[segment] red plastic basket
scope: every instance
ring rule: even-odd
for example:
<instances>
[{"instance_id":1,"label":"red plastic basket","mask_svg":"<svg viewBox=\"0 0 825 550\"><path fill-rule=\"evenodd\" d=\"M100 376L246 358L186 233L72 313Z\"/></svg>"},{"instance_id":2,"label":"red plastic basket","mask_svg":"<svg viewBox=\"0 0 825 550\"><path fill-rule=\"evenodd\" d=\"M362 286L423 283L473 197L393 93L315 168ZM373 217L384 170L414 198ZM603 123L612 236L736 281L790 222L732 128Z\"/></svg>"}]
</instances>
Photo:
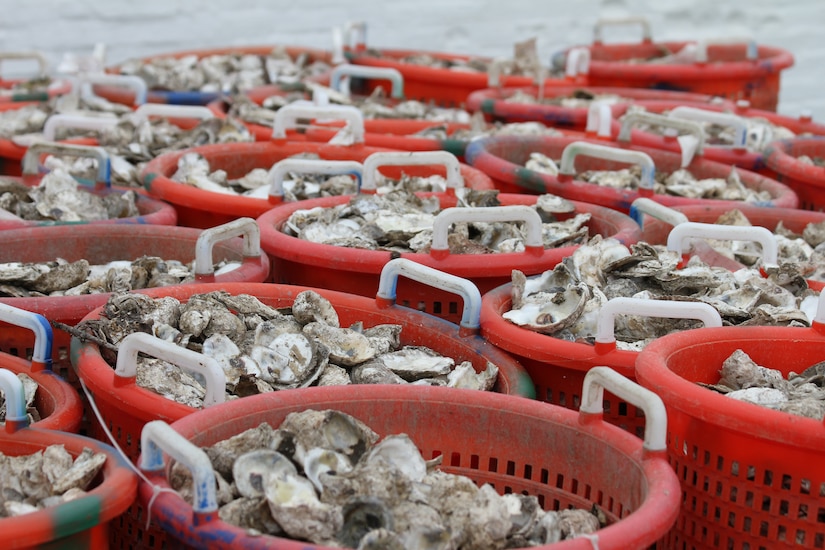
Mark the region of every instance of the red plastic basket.
<instances>
[{"instance_id":1,"label":"red plastic basket","mask_svg":"<svg viewBox=\"0 0 825 550\"><path fill-rule=\"evenodd\" d=\"M737 401L699 386L697 382L713 384L720 380L719 371L725 359L740 348L760 365L779 370L786 376L791 371L799 372L822 360L825 343L820 308L813 328L769 327L731 327L695 330L666 336L649 345L641 354L636 365L638 380L646 387L655 389L665 403L668 419L668 457L682 485L682 509L666 548L715 548L738 549L822 548L825 543L823 492L825 488L825 472L822 467L825 450L822 421L792 415Z\"/></svg>"},{"instance_id":2,"label":"red plastic basket","mask_svg":"<svg viewBox=\"0 0 825 550\"><path fill-rule=\"evenodd\" d=\"M33 404L42 419L33 424L36 428L69 432L77 432L80 428L83 412L83 406L78 394L65 380L53 372L50 354L53 343L53 332L48 322L43 316L0 303L0 319L10 323L13 329L35 333L35 337L30 360L5 353L0 353L0 368L6 369L15 374L25 374L32 378L38 385ZM7 413L6 430L10 432L16 429L7 399Z\"/></svg>"},{"instance_id":3,"label":"red plastic basket","mask_svg":"<svg viewBox=\"0 0 825 550\"><path fill-rule=\"evenodd\" d=\"M772 143L765 154L765 164L777 174L776 179L791 188L799 197L801 208L808 210L825 211L825 168L798 162L797 157L803 155L808 155L814 157L825 157L825 138L798 138L790 140L779 140Z\"/></svg>"},{"instance_id":4,"label":"red plastic basket","mask_svg":"<svg viewBox=\"0 0 825 550\"><path fill-rule=\"evenodd\" d=\"M508 101L515 93L524 93L534 97L538 97L539 89L535 86L517 88L489 88L473 92L467 99L467 109L472 112L482 111L488 122L519 122L538 121L550 127L585 131L588 115L588 107L571 107L542 103L524 103ZM721 99L708 95L662 90L584 86L580 87L568 86L555 86L545 88L543 98L547 100L569 97L575 92L587 92L595 95L610 94L620 96L619 100L609 105L613 119L623 115L629 106L641 102L653 105L663 102L681 105L707 105ZM722 101L726 106L733 107L733 103Z\"/></svg>"},{"instance_id":5,"label":"red plastic basket","mask_svg":"<svg viewBox=\"0 0 825 550\"><path fill-rule=\"evenodd\" d=\"M350 197L330 197L284 204L271 210L258 219L262 234L262 247L270 256L273 280L280 283L324 287L365 296L371 296L378 283L380 274L385 264L398 255L385 251L364 250L309 242L283 233L282 229L291 214L297 210L319 207L329 208L347 203ZM540 245L530 246L522 253L480 254L449 254L449 250L439 250L429 253L401 253L401 257L471 280L484 293L510 280L512 269L519 269L530 275L540 273L551 268L576 249L577 245L546 250ZM411 280L398 288L399 303L457 323L461 313L461 304L454 294L434 289ZM590 213L589 232L591 236L597 234L618 239L629 245L639 239L638 225L628 217L616 211L586 203L575 202L576 213ZM498 198L503 206L534 205L537 197L531 195L499 194ZM446 194L437 194L442 209L456 206L456 197ZM450 227L440 226L445 232Z\"/></svg>"},{"instance_id":6,"label":"red plastic basket","mask_svg":"<svg viewBox=\"0 0 825 550\"><path fill-rule=\"evenodd\" d=\"M604 365L616 370L621 375L634 380L634 365L640 352L617 349L614 333L614 319L617 314L634 314L664 317L697 318L721 326L721 318L709 305L701 304L694 308L687 302L680 303L628 298L615 298L601 308L596 344L568 341L523 328L507 320L502 315L512 308L512 283L506 283L483 295L480 320L482 335L491 343L512 355L524 366L534 383L538 400L578 410L582 402L581 389L585 374L595 366ZM637 435L641 435L644 423L641 411L618 396L606 393L604 414L607 421Z\"/></svg>"},{"instance_id":7,"label":"red plastic basket","mask_svg":"<svg viewBox=\"0 0 825 550\"><path fill-rule=\"evenodd\" d=\"M276 428L289 413L311 409L335 409L358 418L382 436L403 432L410 436L425 458L443 456L442 471L469 477L479 484L489 483L499 492L535 495L546 510L557 510L569 507L590 508L594 503L604 510L610 524L591 536L581 537L540 548L623 549L648 548L670 527L677 512L678 481L660 456L657 429L651 430L643 448L640 440L601 421L599 395L602 383L609 388L619 377L606 368L588 380L593 407L582 414L514 397L443 388L362 386L307 388L281 395L261 395L229 403L188 416L169 427L158 423L146 427L143 436L167 448L190 443L199 446L210 445L265 422ZM221 521L209 506L200 505L195 510L177 495L164 491L155 499L151 518L178 540L198 548L229 548L236 544L248 548L316 549L317 545L270 536L249 536L245 531ZM142 455L141 465L163 469L163 460L157 449ZM147 471L152 484L169 487L163 471ZM141 502L145 503L153 494L152 485L141 485ZM659 410L660 401L649 393L649 411Z\"/></svg>"},{"instance_id":8,"label":"red plastic basket","mask_svg":"<svg viewBox=\"0 0 825 550\"><path fill-rule=\"evenodd\" d=\"M473 141L467 148L466 157L468 163L484 172L492 178L497 188L507 191L513 190L554 193L567 198L601 205L628 213L632 202L641 196L646 196L666 206L674 206L692 204L742 204L742 201L728 201L709 199L696 199L660 194L645 194L643 190L619 190L574 180L569 176L552 176L526 169L524 165L532 152L538 152L555 159L560 158L565 148L573 142L581 141L628 151L644 153L652 159L657 171L671 172L681 168L682 159L680 154L637 146L619 146L615 143L567 136L530 137L500 136ZM740 168L739 175L743 184L754 191L769 191L772 200L754 204L758 206L796 208L798 199L792 190L776 181ZM684 167L700 178L716 177L724 179L730 174L731 166L697 157ZM592 158L577 158L574 163L578 171L591 170L616 170L628 164Z\"/></svg>"},{"instance_id":9,"label":"red plastic basket","mask_svg":"<svg viewBox=\"0 0 825 550\"><path fill-rule=\"evenodd\" d=\"M106 453L106 460L102 472L86 495L62 504L36 512L0 520L0 544L7 548L66 548L95 550L108 548L108 535L110 524L136 500L137 478L123 458L112 447L82 436L33 427L20 429L14 433L0 432L0 451L11 456L28 455L43 451L50 445L62 445L75 458L87 447L96 453Z\"/></svg>"},{"instance_id":10,"label":"red plastic basket","mask_svg":"<svg viewBox=\"0 0 825 550\"><path fill-rule=\"evenodd\" d=\"M0 230L23 228L27 227L96 225L107 226L122 224L128 225L141 224L164 225L174 225L177 220L177 215L173 207L166 203L152 198L134 189L111 186L109 157L103 148L72 145L62 143L42 142L33 145L26 150L23 159L23 175L19 180L24 184L31 187L37 186L44 176L37 173L40 156L47 153L93 157L98 161L97 180L94 187L87 190L97 195L122 194L130 191L136 192L135 204L139 212L138 216L84 222L36 221L21 220L5 218L0 220Z\"/></svg>"},{"instance_id":11,"label":"red plastic basket","mask_svg":"<svg viewBox=\"0 0 825 550\"><path fill-rule=\"evenodd\" d=\"M747 99L755 108L776 111L780 86L780 72L794 65L794 57L790 52L781 48L758 45L752 40L742 40L734 44L731 39L723 39L717 43L710 41L653 42L648 22L633 20L644 25L643 41L635 43L604 44L601 40L601 28L609 24L630 22L626 20L608 21L603 20L596 23L594 42L589 47L591 58L589 77L590 85L665 89L716 95L733 100ZM663 52L676 53L689 44L695 44L697 49L706 51L706 61L689 63L640 63L631 60L648 59L661 56ZM697 50L697 60L701 58Z\"/></svg>"},{"instance_id":12,"label":"red plastic basket","mask_svg":"<svg viewBox=\"0 0 825 550\"><path fill-rule=\"evenodd\" d=\"M251 219L236 222L226 228L216 228L205 232L190 228L142 225L134 227L121 226L77 225L68 234L64 227L45 227L10 230L6 232L6 244L0 253L0 261L41 262L54 260L59 257L71 262L86 258L91 264L103 264L116 260L133 260L145 255L153 255L169 260L175 259L187 263L199 256L202 260L195 265L209 265L196 275L196 283L263 282L269 275L269 259L260 250L257 227ZM52 296L25 298L0 298L0 302L43 315L48 320L74 326L91 311L105 304L111 293L74 296ZM71 365L69 354L71 337L66 331L55 329L51 357L54 370L80 391L79 380ZM33 349L33 338L30 331L0 323L0 350L25 358L31 355ZM241 266L231 271L217 275L210 269L213 262L241 261ZM240 230L246 232L246 240L237 239L227 240Z\"/></svg>"},{"instance_id":13,"label":"red plastic basket","mask_svg":"<svg viewBox=\"0 0 825 550\"><path fill-rule=\"evenodd\" d=\"M800 234L809 223L820 223L825 221L825 213L780 208L768 209L753 207L735 207L746 216L754 226L764 227L773 231L781 221L787 229ZM714 205L710 206L695 205L674 208L685 215L690 222L709 223L715 223L718 218L733 208ZM663 221L647 216L643 219L641 240L653 244L666 244L673 226ZM708 255L699 253L703 260L710 265L717 265L733 270L747 267L719 254L715 254L711 251ZM825 281L819 281L808 279L808 286L813 289L819 291L825 288Z\"/></svg>"},{"instance_id":14,"label":"red plastic basket","mask_svg":"<svg viewBox=\"0 0 825 550\"><path fill-rule=\"evenodd\" d=\"M179 58L194 56L200 59L212 56L225 55L247 55L268 56L278 45L263 45L261 46L239 46L186 50L150 56L140 59L145 63L164 58ZM152 103L162 103L188 105L205 105L215 100L220 96L220 92L204 92L196 90L172 90L150 89L147 94L146 101ZM105 86L99 85L94 87L95 93L111 101L124 104L133 104L135 100L135 93L113 86ZM321 61L332 63L331 52L323 50L298 46L289 46L284 48L290 57L294 58L302 54L306 54L310 61ZM106 68L107 73L116 74L122 74L120 65Z\"/></svg>"},{"instance_id":15,"label":"red plastic basket","mask_svg":"<svg viewBox=\"0 0 825 550\"><path fill-rule=\"evenodd\" d=\"M226 170L228 179L241 177L255 168L269 168L279 161L292 156L305 153L314 153L327 160L353 160L362 162L371 154L387 150L356 144L349 146L331 145L324 143L279 141L267 142L210 145L190 149L184 152L175 152L162 155L147 164L142 174L145 187L150 194L174 204L179 216L179 224L196 227L226 222L241 216L258 217L273 207L273 203L266 199L215 193L199 189L171 180L180 157L189 152L200 153L210 164L211 169ZM445 173L443 167L427 166L412 166L401 168L387 166L379 170L388 177L397 178L403 173L413 176L426 176ZM493 189L492 182L482 173L463 164L460 170L466 186L475 189Z\"/></svg>"}]
</instances>

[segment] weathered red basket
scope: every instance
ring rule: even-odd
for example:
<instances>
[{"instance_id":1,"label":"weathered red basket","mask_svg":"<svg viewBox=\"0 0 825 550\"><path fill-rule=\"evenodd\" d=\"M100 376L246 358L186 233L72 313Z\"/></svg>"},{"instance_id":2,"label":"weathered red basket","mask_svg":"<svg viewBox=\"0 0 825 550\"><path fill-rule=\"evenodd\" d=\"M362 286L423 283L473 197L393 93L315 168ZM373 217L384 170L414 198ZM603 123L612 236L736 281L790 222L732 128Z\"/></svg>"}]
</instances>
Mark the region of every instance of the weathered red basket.
<instances>
[{"instance_id":1,"label":"weathered red basket","mask_svg":"<svg viewBox=\"0 0 825 550\"><path fill-rule=\"evenodd\" d=\"M800 202L800 207L809 210L821 211L825 210L825 168L801 162L796 158L802 155L821 158L825 157L825 138L797 138L790 140L779 140L772 143L765 154L765 164L776 173L776 179L786 185L798 194Z\"/></svg>"},{"instance_id":2,"label":"weathered red basket","mask_svg":"<svg viewBox=\"0 0 825 550\"><path fill-rule=\"evenodd\" d=\"M347 203L350 197L329 197L279 205L258 218L262 233L262 247L270 255L273 281L281 283L323 287L364 296L372 295L385 265L398 254L387 251L357 249L309 242L283 233L283 226L294 211L317 207L328 208ZM510 280L512 269L519 269L530 275L550 269L579 246L575 245L545 250L540 240L532 243L521 253L471 254L450 254L446 238L451 222L445 218L439 221L437 231L443 238L443 246L435 240L431 253L401 253L401 257L471 280L484 293ZM456 322L461 317L461 304L453 293L441 291L411 281L398 288L399 303ZM638 225L628 217L616 211L586 203L575 202L576 213L590 213L589 234L615 238L629 245L639 240ZM535 203L536 197L531 195L499 194L498 199L505 208L521 207L520 211ZM455 196L438 194L442 210L457 204ZM455 208L452 212L459 217L463 208ZM492 208L486 219L495 220ZM514 214L507 214L511 220L522 219ZM482 216L487 208L475 209Z\"/></svg>"},{"instance_id":3,"label":"weathered red basket","mask_svg":"<svg viewBox=\"0 0 825 550\"><path fill-rule=\"evenodd\" d=\"M510 396L432 387L364 386L307 388L280 395L268 394L235 401L191 415L170 426L159 423L148 424L141 435L148 442L140 461L151 482L141 485L141 503L147 503L154 493L153 486L168 487L161 449L175 449L176 456L185 456L197 479L213 479L211 464L196 446L208 446L265 422L277 427L288 413L310 409L339 410L363 421L382 436L404 432L416 443L425 458L443 456L442 471L468 476L479 484L489 483L500 493L515 492L537 496L544 509L557 510L573 506L588 509L595 503L607 514L609 525L590 536L584 536L539 548L568 549L620 549L648 548L666 532L678 510L676 478L661 458L665 421L658 398L650 392L642 396L635 385L608 369L595 369L584 390L591 398L586 409L579 413ZM153 502L152 519L178 541L197 548L228 548L238 545L248 548L317 549L321 546L273 536L253 536L219 519L208 489L202 491L194 508L175 494L162 491ZM652 421L644 442L601 421L601 395L603 386L612 389L620 386L647 410Z\"/></svg>"},{"instance_id":4,"label":"weathered red basket","mask_svg":"<svg viewBox=\"0 0 825 550\"><path fill-rule=\"evenodd\" d=\"M825 474L822 467L825 444L822 421L793 415L738 401L699 386L698 382L713 384L719 382L722 363L737 349L744 350L757 364L781 371L784 377L791 371L799 372L824 359L823 310L821 302L813 328L781 327L730 327L694 330L665 336L644 349L635 366L640 384L656 391L665 403L668 417L667 455L682 485L682 508L676 523L666 542L668 548L704 549L709 548L743 549L820 548L825 544L823 493Z\"/></svg>"}]
</instances>

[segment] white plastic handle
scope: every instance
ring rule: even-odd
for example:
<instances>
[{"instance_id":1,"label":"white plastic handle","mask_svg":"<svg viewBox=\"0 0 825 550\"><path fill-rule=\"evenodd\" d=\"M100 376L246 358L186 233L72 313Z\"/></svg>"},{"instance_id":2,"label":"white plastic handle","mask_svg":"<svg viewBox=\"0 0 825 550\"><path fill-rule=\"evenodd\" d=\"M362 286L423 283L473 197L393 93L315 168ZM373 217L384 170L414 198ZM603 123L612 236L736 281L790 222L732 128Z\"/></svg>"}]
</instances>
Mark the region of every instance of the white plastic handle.
<instances>
[{"instance_id":1,"label":"white plastic handle","mask_svg":"<svg viewBox=\"0 0 825 550\"><path fill-rule=\"evenodd\" d=\"M645 422L645 427L643 448L653 452L666 450L667 420L667 415L665 407L660 397L653 392L637 384L607 366L595 366L590 369L585 376L582 389L582 403L580 407L580 413L599 414L603 412L604 390L606 389L618 397L638 407L644 412Z\"/></svg>"},{"instance_id":2,"label":"white plastic handle","mask_svg":"<svg viewBox=\"0 0 825 550\"><path fill-rule=\"evenodd\" d=\"M688 222L677 225L673 228L668 236L667 243L667 248L681 255L687 241L692 238L743 241L750 241L758 243L762 246L762 261L764 266L773 266L777 265L778 246L774 235L769 229L759 226L739 226L692 222Z\"/></svg>"},{"instance_id":3,"label":"white plastic handle","mask_svg":"<svg viewBox=\"0 0 825 550\"><path fill-rule=\"evenodd\" d=\"M442 290L460 295L463 299L463 308L460 326L471 330L477 330L480 325L481 297L479 289L470 281L415 262L405 258L397 258L387 262L381 271L377 298L394 302L396 298L397 279L401 275L419 282Z\"/></svg>"},{"instance_id":4,"label":"white plastic handle","mask_svg":"<svg viewBox=\"0 0 825 550\"><path fill-rule=\"evenodd\" d=\"M493 222L521 221L525 223L526 229L525 246L543 248L542 231L542 221L536 209L526 205L511 205L509 206L485 207L453 207L442 210L434 219L431 251L449 250L448 241L448 232L451 225L458 222Z\"/></svg>"},{"instance_id":5,"label":"white plastic handle","mask_svg":"<svg viewBox=\"0 0 825 550\"><path fill-rule=\"evenodd\" d=\"M821 324L825 323L825 292L821 292L819 297L817 309L814 317L813 322Z\"/></svg>"},{"instance_id":6,"label":"white plastic handle","mask_svg":"<svg viewBox=\"0 0 825 550\"><path fill-rule=\"evenodd\" d=\"M601 344L613 344L615 340L615 316L620 314L667 318L694 319L702 321L706 327L722 327L722 320L718 311L710 305L702 302L687 302L621 297L611 299L600 309L597 322L597 334L594 342Z\"/></svg>"},{"instance_id":7,"label":"white plastic handle","mask_svg":"<svg viewBox=\"0 0 825 550\"><path fill-rule=\"evenodd\" d=\"M45 76L48 72L48 61L44 54L36 51L29 51L11 52L7 51L5 52L0 52L0 61L7 60L33 60L37 62L39 69L39 76Z\"/></svg>"},{"instance_id":8,"label":"white plastic handle","mask_svg":"<svg viewBox=\"0 0 825 550\"><path fill-rule=\"evenodd\" d=\"M344 45L348 47L353 47L353 36L355 39L355 47L366 47L366 37L367 25L365 21L355 21L353 22L347 22L344 27Z\"/></svg>"},{"instance_id":9,"label":"white plastic handle","mask_svg":"<svg viewBox=\"0 0 825 550\"><path fill-rule=\"evenodd\" d=\"M85 100L95 97L92 86L95 84L118 86L128 88L134 91L135 96L134 105L141 105L147 102L147 83L141 78L134 75L118 75L102 73L85 73L79 77L82 83L80 88L81 98Z\"/></svg>"},{"instance_id":10,"label":"white plastic handle","mask_svg":"<svg viewBox=\"0 0 825 550\"><path fill-rule=\"evenodd\" d=\"M403 76L397 69L386 67L376 67L360 65L346 64L340 64L333 68L330 75L330 88L337 91L347 93L341 90L341 84L344 76L366 78L370 78L382 80L388 80L392 83L391 94L391 98L402 99L404 96L404 83Z\"/></svg>"},{"instance_id":11,"label":"white plastic handle","mask_svg":"<svg viewBox=\"0 0 825 550\"><path fill-rule=\"evenodd\" d=\"M47 369L51 370L51 363L53 339L53 330L48 320L42 315L18 308L4 303L0 303L0 321L1 321L31 330L34 334L35 338L32 353L32 362L38 364L44 365Z\"/></svg>"},{"instance_id":12,"label":"white plastic handle","mask_svg":"<svg viewBox=\"0 0 825 550\"><path fill-rule=\"evenodd\" d=\"M213 255L213 248L215 243L239 236L243 236L244 240L243 257L261 257L260 234L260 229L255 219L246 217L234 220L225 224L204 230L197 239L195 247L195 276L214 274Z\"/></svg>"},{"instance_id":13,"label":"white plastic handle","mask_svg":"<svg viewBox=\"0 0 825 550\"><path fill-rule=\"evenodd\" d=\"M642 29L643 42L650 42L652 39L651 25L648 19L642 16L633 16L635 17L615 18L602 18L598 19L594 26L594 43L601 43L603 40L602 32L604 27L608 26L631 25L640 25Z\"/></svg>"},{"instance_id":14,"label":"white plastic handle","mask_svg":"<svg viewBox=\"0 0 825 550\"><path fill-rule=\"evenodd\" d=\"M752 61L758 59L758 46L755 40L749 37L726 37L728 38L705 39L696 40L696 57L695 59L697 63L708 63L708 46L713 45L725 45L742 43L746 44L746 59Z\"/></svg>"},{"instance_id":15,"label":"white plastic handle","mask_svg":"<svg viewBox=\"0 0 825 550\"><path fill-rule=\"evenodd\" d=\"M621 128L617 138L618 141L630 141L632 128L639 124L645 124L675 129L695 136L698 141L696 148L696 154L702 154L705 141L705 134L701 126L696 122L687 119L683 119L672 116L667 116L641 111L627 113L623 118Z\"/></svg>"},{"instance_id":16,"label":"white plastic handle","mask_svg":"<svg viewBox=\"0 0 825 550\"><path fill-rule=\"evenodd\" d=\"M560 174L572 176L576 175L575 162L575 157L582 155L606 160L641 165L641 179L640 188L653 190L654 186L655 166L651 157L644 152L621 149L585 142L578 141L570 144L563 150L560 166Z\"/></svg>"},{"instance_id":17,"label":"white plastic handle","mask_svg":"<svg viewBox=\"0 0 825 550\"><path fill-rule=\"evenodd\" d=\"M573 78L579 75L587 75L589 72L591 57L591 53L589 49L585 47L575 47L570 49L567 55L565 69L565 76L569 78Z\"/></svg>"},{"instance_id":18,"label":"white plastic handle","mask_svg":"<svg viewBox=\"0 0 825 550\"><path fill-rule=\"evenodd\" d=\"M370 154L363 162L363 179L361 190L369 192L377 190L376 177L376 170L382 166L405 166L440 165L446 168L446 184L448 188L460 188L464 186L464 181L461 175L460 164L456 156L446 151L430 151L414 152L388 151Z\"/></svg>"},{"instance_id":19,"label":"white plastic handle","mask_svg":"<svg viewBox=\"0 0 825 550\"><path fill-rule=\"evenodd\" d=\"M87 116L72 114L56 114L49 117L44 124L43 132L43 136L46 141L54 141L57 129L60 128L74 128L88 130L99 131L108 130L118 125L119 121L118 117Z\"/></svg>"},{"instance_id":20,"label":"white plastic handle","mask_svg":"<svg viewBox=\"0 0 825 550\"><path fill-rule=\"evenodd\" d=\"M663 205L649 198L637 198L631 205L630 216L642 227L643 214L647 214L664 222L674 226L690 221L685 214Z\"/></svg>"},{"instance_id":21,"label":"white plastic handle","mask_svg":"<svg viewBox=\"0 0 825 550\"><path fill-rule=\"evenodd\" d=\"M286 139L286 128L294 128L298 119L302 118L317 119L341 119L347 122L351 130L356 143L364 143L364 120L362 111L356 107L344 105L318 105L302 101L288 104L276 111L273 127L273 139Z\"/></svg>"},{"instance_id":22,"label":"white plastic handle","mask_svg":"<svg viewBox=\"0 0 825 550\"><path fill-rule=\"evenodd\" d=\"M24 387L22 382L12 371L5 369L0 369L0 387L4 391L6 412L5 417L7 423L26 423L28 419L26 411L26 401Z\"/></svg>"},{"instance_id":23,"label":"white plastic handle","mask_svg":"<svg viewBox=\"0 0 825 550\"><path fill-rule=\"evenodd\" d=\"M502 67L510 61L506 58L502 57L497 57L490 62L487 69L488 77L488 87L501 87L501 77Z\"/></svg>"},{"instance_id":24,"label":"white plastic handle","mask_svg":"<svg viewBox=\"0 0 825 550\"><path fill-rule=\"evenodd\" d=\"M155 337L147 333L138 332L127 335L119 344L115 375L124 378L135 377L137 368L137 356L139 352L170 362L189 372L202 374L206 381L204 403L204 407L224 402L226 381L225 373L215 359Z\"/></svg>"},{"instance_id":25,"label":"white plastic handle","mask_svg":"<svg viewBox=\"0 0 825 550\"><path fill-rule=\"evenodd\" d=\"M103 147L85 146L52 142L36 142L28 148L21 162L23 174L28 175L37 174L40 155L45 153L55 155L91 158L97 160L97 181L104 183L107 187L111 185L111 166L109 154Z\"/></svg>"},{"instance_id":26,"label":"white plastic handle","mask_svg":"<svg viewBox=\"0 0 825 550\"><path fill-rule=\"evenodd\" d=\"M217 511L216 484L212 463L204 451L183 437L164 421L157 420L146 423L141 433L141 446L140 469L147 471L159 471L164 470L163 451L187 468L192 473L194 494L193 509L195 513L208 513Z\"/></svg>"},{"instance_id":27,"label":"white plastic handle","mask_svg":"<svg viewBox=\"0 0 825 550\"><path fill-rule=\"evenodd\" d=\"M603 101L592 101L588 107L588 114L586 124L586 133L595 133L600 137L611 138L612 110L609 104Z\"/></svg>"},{"instance_id":28,"label":"white plastic handle","mask_svg":"<svg viewBox=\"0 0 825 550\"><path fill-rule=\"evenodd\" d=\"M269 188L269 195L273 197L280 197L284 196L283 185L284 176L288 173L315 174L335 175L340 174L347 174L355 177L358 185L360 186L363 176L364 165L356 161L340 161L321 159L310 159L286 158L273 165L268 174L267 181Z\"/></svg>"},{"instance_id":29,"label":"white plastic handle","mask_svg":"<svg viewBox=\"0 0 825 550\"><path fill-rule=\"evenodd\" d=\"M214 114L208 107L195 105L182 105L151 103L146 103L135 109L135 114L145 120L154 116L168 118L194 119L205 120L214 118Z\"/></svg>"},{"instance_id":30,"label":"white plastic handle","mask_svg":"<svg viewBox=\"0 0 825 550\"><path fill-rule=\"evenodd\" d=\"M667 116L673 118L678 118L700 122L705 122L719 125L732 127L735 131L734 142L733 147L745 148L747 144L747 133L748 129L747 122L741 117L728 113L724 113L706 110L694 107L682 106L678 106L670 111Z\"/></svg>"}]
</instances>

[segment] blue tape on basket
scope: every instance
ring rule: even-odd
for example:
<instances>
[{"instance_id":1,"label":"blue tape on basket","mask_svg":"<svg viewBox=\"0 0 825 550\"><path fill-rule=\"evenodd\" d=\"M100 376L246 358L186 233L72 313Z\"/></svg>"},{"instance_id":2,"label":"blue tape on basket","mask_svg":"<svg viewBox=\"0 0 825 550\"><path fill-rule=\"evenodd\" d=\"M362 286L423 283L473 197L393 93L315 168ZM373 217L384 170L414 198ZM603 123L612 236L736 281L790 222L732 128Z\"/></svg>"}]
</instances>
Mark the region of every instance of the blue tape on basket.
<instances>
[{"instance_id":1,"label":"blue tape on basket","mask_svg":"<svg viewBox=\"0 0 825 550\"><path fill-rule=\"evenodd\" d=\"M205 105L219 98L221 93L215 92L181 91L170 91L166 92L152 92L153 98L157 96L164 99L164 103L178 105Z\"/></svg>"},{"instance_id":2,"label":"blue tape on basket","mask_svg":"<svg viewBox=\"0 0 825 550\"><path fill-rule=\"evenodd\" d=\"M637 207L633 204L631 204L629 210L629 215L642 229L643 225L643 221L644 213L640 212Z\"/></svg>"}]
</instances>

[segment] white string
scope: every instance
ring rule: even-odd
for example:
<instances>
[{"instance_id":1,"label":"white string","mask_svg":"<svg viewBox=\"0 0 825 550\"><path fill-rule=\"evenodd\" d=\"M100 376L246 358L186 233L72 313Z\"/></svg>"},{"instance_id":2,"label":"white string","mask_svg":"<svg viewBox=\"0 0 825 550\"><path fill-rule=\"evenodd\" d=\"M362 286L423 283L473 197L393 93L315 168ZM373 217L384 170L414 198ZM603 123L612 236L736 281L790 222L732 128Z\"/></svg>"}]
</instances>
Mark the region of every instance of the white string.
<instances>
[{"instance_id":1,"label":"white string","mask_svg":"<svg viewBox=\"0 0 825 550\"><path fill-rule=\"evenodd\" d=\"M171 488L165 487L152 483L138 467L132 462L119 445L108 428L101 414L91 393L82 379L80 379L80 384L83 391L96 418L111 444L133 471L146 483L152 487L153 495L149 501L146 512L146 520L145 529L148 530L151 522L151 513L152 507L157 496L162 492L168 492L179 496L179 493Z\"/></svg>"}]
</instances>

